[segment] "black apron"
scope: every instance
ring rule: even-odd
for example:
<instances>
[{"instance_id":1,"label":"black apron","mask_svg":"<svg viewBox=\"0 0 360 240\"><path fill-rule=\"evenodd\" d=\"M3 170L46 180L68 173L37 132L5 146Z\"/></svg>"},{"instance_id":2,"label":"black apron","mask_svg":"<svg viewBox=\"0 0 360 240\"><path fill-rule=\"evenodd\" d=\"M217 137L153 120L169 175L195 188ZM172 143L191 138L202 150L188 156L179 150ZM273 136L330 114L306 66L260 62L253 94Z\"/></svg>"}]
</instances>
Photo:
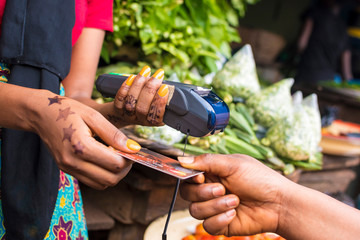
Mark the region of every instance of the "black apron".
<instances>
[{"instance_id":1,"label":"black apron","mask_svg":"<svg viewBox=\"0 0 360 240\"><path fill-rule=\"evenodd\" d=\"M71 33L75 20L75 5L74 0L7 0L1 27L0 52L0 61L11 64L11 72L8 83L38 89L47 89L58 94L60 82L69 72L71 57ZM49 228L57 197L59 184L59 170L51 154L38 135L28 132L3 128L2 137L1 196L7 240L34 239L43 239Z\"/></svg>"}]
</instances>

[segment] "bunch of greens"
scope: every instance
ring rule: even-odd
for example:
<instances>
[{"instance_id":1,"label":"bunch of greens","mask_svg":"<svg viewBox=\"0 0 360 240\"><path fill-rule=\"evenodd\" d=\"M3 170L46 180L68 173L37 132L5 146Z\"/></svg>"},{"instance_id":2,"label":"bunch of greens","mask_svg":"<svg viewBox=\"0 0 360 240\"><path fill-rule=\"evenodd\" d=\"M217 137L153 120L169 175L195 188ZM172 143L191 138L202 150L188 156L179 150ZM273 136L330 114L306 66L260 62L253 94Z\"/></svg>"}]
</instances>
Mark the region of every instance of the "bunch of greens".
<instances>
[{"instance_id":1,"label":"bunch of greens","mask_svg":"<svg viewBox=\"0 0 360 240\"><path fill-rule=\"evenodd\" d=\"M114 32L107 35L102 52L102 58L108 62L117 55L123 54L136 61L142 61L154 68L164 68L167 74L177 73L181 81L189 78L191 68L195 66L202 76L208 73L217 71L216 63L219 53L229 58L231 54L230 43L234 41L241 41L235 28L238 24L238 18L244 15L247 4L253 4L259 0L153 0L149 1L131 0L124 1L114 0Z\"/></svg>"}]
</instances>

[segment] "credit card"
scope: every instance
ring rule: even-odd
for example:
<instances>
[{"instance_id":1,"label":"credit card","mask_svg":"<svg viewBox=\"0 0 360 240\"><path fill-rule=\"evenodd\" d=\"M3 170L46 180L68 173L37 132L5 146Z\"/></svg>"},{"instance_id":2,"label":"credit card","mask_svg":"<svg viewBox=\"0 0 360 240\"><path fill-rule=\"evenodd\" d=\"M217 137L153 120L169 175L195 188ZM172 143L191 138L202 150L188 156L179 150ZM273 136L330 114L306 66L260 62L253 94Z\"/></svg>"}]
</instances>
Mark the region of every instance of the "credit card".
<instances>
[{"instance_id":1,"label":"credit card","mask_svg":"<svg viewBox=\"0 0 360 240\"><path fill-rule=\"evenodd\" d=\"M139 152L135 153L128 153L117 150L115 150L118 154L126 158L138 163L156 170L167 174L183 180L189 178L193 177L202 173L202 172L195 170L189 169L182 167L178 161L169 157L163 155L152 151L146 148L142 148Z\"/></svg>"}]
</instances>

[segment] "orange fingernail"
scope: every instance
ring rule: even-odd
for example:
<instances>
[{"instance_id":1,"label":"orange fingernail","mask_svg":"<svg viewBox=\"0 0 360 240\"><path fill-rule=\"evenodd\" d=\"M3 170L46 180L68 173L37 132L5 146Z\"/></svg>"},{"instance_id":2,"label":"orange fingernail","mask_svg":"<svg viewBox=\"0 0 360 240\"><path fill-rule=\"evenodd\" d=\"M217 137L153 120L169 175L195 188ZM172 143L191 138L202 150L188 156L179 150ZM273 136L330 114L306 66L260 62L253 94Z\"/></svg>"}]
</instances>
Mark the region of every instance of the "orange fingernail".
<instances>
[{"instance_id":1,"label":"orange fingernail","mask_svg":"<svg viewBox=\"0 0 360 240\"><path fill-rule=\"evenodd\" d=\"M156 78L160 80L162 80L164 76L164 70L162 69L158 69L153 75L152 77Z\"/></svg>"},{"instance_id":2,"label":"orange fingernail","mask_svg":"<svg viewBox=\"0 0 360 240\"><path fill-rule=\"evenodd\" d=\"M142 76L146 77L150 76L151 70L149 66L144 66L140 72L139 74Z\"/></svg>"},{"instance_id":3,"label":"orange fingernail","mask_svg":"<svg viewBox=\"0 0 360 240\"><path fill-rule=\"evenodd\" d=\"M130 150L137 151L141 149L141 147L136 141L129 139L128 139L126 143L126 145Z\"/></svg>"},{"instance_id":4,"label":"orange fingernail","mask_svg":"<svg viewBox=\"0 0 360 240\"><path fill-rule=\"evenodd\" d=\"M168 93L169 89L168 90L168 85L164 84L162 84L159 89L158 91L158 95L161 97L167 96L165 95Z\"/></svg>"},{"instance_id":5,"label":"orange fingernail","mask_svg":"<svg viewBox=\"0 0 360 240\"><path fill-rule=\"evenodd\" d=\"M135 78L135 75L131 74L127 79L125 83L127 84L125 85L131 86Z\"/></svg>"}]
</instances>

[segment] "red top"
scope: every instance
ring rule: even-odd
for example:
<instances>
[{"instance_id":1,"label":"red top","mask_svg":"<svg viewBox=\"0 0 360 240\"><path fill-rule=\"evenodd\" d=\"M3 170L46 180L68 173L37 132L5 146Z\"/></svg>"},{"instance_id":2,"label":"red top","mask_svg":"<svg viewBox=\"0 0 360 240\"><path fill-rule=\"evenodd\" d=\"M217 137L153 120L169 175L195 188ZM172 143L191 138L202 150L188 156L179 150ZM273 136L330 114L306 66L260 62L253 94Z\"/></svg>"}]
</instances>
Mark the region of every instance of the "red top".
<instances>
[{"instance_id":1,"label":"red top","mask_svg":"<svg viewBox=\"0 0 360 240\"><path fill-rule=\"evenodd\" d=\"M75 24L72 31L72 45L74 45L81 33L83 28L85 27L101 29L108 31L113 31L113 0L75 0L75 13L76 17ZM2 18L5 6L6 0L0 0L0 26L1 24Z\"/></svg>"}]
</instances>

